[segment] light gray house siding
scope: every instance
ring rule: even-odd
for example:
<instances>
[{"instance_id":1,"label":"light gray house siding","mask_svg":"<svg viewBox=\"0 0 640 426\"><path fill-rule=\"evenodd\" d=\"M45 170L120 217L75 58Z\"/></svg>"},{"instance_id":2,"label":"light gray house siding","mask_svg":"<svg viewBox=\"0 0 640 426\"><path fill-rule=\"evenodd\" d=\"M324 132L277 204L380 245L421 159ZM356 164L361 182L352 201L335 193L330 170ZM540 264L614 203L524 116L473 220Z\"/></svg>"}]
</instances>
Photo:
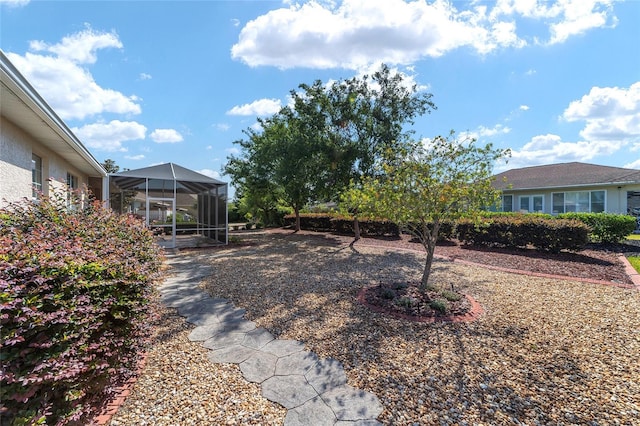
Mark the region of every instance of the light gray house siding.
<instances>
[{"instance_id":1,"label":"light gray house siding","mask_svg":"<svg viewBox=\"0 0 640 426\"><path fill-rule=\"evenodd\" d=\"M31 197L32 193L32 157L31 144L28 140L28 135L10 122L4 118L0 118L0 200L16 201L24 197Z\"/></svg>"}]
</instances>

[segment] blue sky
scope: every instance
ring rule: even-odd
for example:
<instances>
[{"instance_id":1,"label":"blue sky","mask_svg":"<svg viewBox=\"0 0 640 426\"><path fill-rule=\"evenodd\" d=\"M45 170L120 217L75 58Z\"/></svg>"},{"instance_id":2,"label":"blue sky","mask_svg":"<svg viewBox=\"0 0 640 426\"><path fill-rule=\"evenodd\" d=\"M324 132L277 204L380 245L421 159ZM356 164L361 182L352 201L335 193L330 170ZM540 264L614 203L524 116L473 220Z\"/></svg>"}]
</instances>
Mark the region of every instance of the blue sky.
<instances>
[{"instance_id":1,"label":"blue sky","mask_svg":"<svg viewBox=\"0 0 640 426\"><path fill-rule=\"evenodd\" d=\"M238 153L233 142L244 137L243 130L255 125L257 116L269 116L288 103L288 93L302 83L324 82L373 72L382 61L406 76L406 80L433 94L437 110L418 119L414 127L418 138L429 138L456 130L461 137L471 136L514 152L507 165L497 165L496 172L509 168L574 161L639 169L640 161L640 1L584 0L537 1L533 0L462 1L417 0L265 1L58 1L0 0L0 47L100 162L110 157L122 168L133 169L170 161L222 180L221 169L230 153Z\"/></svg>"}]
</instances>

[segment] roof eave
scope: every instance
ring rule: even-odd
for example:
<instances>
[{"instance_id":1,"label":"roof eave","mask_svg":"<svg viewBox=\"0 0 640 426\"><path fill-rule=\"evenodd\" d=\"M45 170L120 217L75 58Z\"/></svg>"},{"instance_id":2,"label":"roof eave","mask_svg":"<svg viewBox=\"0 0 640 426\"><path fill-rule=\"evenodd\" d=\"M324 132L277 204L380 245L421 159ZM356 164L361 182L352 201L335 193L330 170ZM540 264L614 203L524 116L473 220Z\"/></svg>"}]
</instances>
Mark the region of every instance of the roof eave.
<instances>
[{"instance_id":1,"label":"roof eave","mask_svg":"<svg viewBox=\"0 0 640 426\"><path fill-rule=\"evenodd\" d=\"M622 181L620 182L594 183L584 184L563 185L559 186L534 187L502 188L498 188L499 190L504 191L523 191L544 190L548 190L568 188L580 188L598 186L618 186L634 184L640 184L640 182L632 181Z\"/></svg>"},{"instance_id":2,"label":"roof eave","mask_svg":"<svg viewBox=\"0 0 640 426\"><path fill-rule=\"evenodd\" d=\"M8 78L5 83L9 89L15 92L20 92L15 94L22 102L48 124L51 129L59 137L72 149L85 160L88 165L94 170L96 174L102 177L106 177L107 173L103 166L99 163L55 112L8 59L4 53L0 49L0 69ZM8 87L8 83L12 83L12 87Z\"/></svg>"}]
</instances>

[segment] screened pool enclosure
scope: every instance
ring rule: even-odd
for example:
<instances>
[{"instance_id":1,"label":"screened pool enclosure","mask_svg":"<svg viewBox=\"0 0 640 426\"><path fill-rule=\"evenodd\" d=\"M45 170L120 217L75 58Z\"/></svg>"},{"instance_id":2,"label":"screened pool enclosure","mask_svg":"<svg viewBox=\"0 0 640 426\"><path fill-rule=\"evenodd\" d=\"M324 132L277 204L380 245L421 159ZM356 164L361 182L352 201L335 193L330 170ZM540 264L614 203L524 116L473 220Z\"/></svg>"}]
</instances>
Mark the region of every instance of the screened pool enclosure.
<instances>
[{"instance_id":1,"label":"screened pool enclosure","mask_svg":"<svg viewBox=\"0 0 640 426\"><path fill-rule=\"evenodd\" d=\"M117 173L109 175L109 204L113 210L123 213L130 213L141 217L159 238L160 244L168 248L174 248L181 245L178 240L187 241L194 245L200 245L206 238L206 243L228 244L227 202L228 184L172 163L160 165Z\"/></svg>"}]
</instances>

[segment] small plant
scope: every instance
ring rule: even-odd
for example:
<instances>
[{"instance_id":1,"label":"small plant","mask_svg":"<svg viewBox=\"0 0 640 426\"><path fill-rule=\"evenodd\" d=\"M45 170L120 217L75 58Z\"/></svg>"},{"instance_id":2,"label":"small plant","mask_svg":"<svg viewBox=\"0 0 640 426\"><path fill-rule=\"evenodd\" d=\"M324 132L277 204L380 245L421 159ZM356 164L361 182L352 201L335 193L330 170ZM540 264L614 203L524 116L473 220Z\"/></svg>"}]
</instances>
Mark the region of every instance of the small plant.
<instances>
[{"instance_id":1,"label":"small plant","mask_svg":"<svg viewBox=\"0 0 640 426\"><path fill-rule=\"evenodd\" d=\"M396 283L394 286L395 289L398 290L403 290L407 288L408 286L408 284L406 283Z\"/></svg>"},{"instance_id":2,"label":"small plant","mask_svg":"<svg viewBox=\"0 0 640 426\"><path fill-rule=\"evenodd\" d=\"M396 296L396 292L392 289L388 288L384 288L382 291L382 297L385 299L391 300L395 298Z\"/></svg>"},{"instance_id":3,"label":"small plant","mask_svg":"<svg viewBox=\"0 0 640 426\"><path fill-rule=\"evenodd\" d=\"M228 243L231 244L237 244L241 242L242 241L240 237L233 235L228 238Z\"/></svg>"},{"instance_id":4,"label":"small plant","mask_svg":"<svg viewBox=\"0 0 640 426\"><path fill-rule=\"evenodd\" d=\"M462 297L460 294L448 290L444 290L439 293L443 297L447 300L453 302L459 301Z\"/></svg>"},{"instance_id":5,"label":"small plant","mask_svg":"<svg viewBox=\"0 0 640 426\"><path fill-rule=\"evenodd\" d=\"M397 305L408 309L415 305L417 301L410 297L405 297L407 296L403 297L402 297L396 301Z\"/></svg>"},{"instance_id":6,"label":"small plant","mask_svg":"<svg viewBox=\"0 0 640 426\"><path fill-rule=\"evenodd\" d=\"M436 292L438 291L438 287L432 284L428 284L425 288L425 291L428 292Z\"/></svg>"},{"instance_id":7,"label":"small plant","mask_svg":"<svg viewBox=\"0 0 640 426\"><path fill-rule=\"evenodd\" d=\"M432 309L442 314L446 313L449 307L448 301L440 299L435 299L430 302L429 305Z\"/></svg>"}]
</instances>

